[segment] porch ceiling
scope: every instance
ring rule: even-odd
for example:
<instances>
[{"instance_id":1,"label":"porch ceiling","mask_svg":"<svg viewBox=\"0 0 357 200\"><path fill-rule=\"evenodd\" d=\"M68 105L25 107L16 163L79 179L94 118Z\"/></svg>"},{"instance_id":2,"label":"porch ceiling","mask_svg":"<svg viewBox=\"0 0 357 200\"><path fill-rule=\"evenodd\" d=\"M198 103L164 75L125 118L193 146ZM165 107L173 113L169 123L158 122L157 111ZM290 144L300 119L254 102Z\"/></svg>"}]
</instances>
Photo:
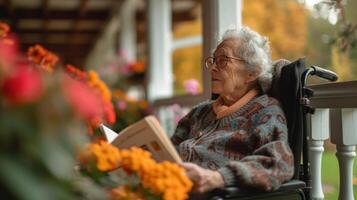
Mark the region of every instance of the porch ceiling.
<instances>
[{"instance_id":1,"label":"porch ceiling","mask_svg":"<svg viewBox=\"0 0 357 200\"><path fill-rule=\"evenodd\" d=\"M25 0L0 0L0 20L8 22L11 26L13 31L17 34L21 42L21 47L23 51L33 44L40 43L48 49L60 55L63 62L82 66L86 57L108 21L114 9L118 10L124 0ZM188 20L192 16L191 11L200 0L172 0L173 16L174 23L179 21ZM146 30L146 16L145 5L146 1L141 0L143 6L139 6L136 16L138 35L138 41L144 41Z\"/></svg>"}]
</instances>

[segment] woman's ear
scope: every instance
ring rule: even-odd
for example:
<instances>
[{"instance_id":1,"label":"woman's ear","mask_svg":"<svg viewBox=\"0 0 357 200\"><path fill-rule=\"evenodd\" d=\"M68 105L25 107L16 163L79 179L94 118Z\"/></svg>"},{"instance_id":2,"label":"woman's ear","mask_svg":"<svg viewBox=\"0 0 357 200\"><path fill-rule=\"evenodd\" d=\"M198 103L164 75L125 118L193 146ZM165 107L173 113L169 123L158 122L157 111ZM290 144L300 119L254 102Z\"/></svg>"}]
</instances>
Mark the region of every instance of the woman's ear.
<instances>
[{"instance_id":1,"label":"woman's ear","mask_svg":"<svg viewBox=\"0 0 357 200\"><path fill-rule=\"evenodd\" d=\"M259 73L257 72L248 72L247 75L246 80L246 84L253 82L258 79Z\"/></svg>"}]
</instances>

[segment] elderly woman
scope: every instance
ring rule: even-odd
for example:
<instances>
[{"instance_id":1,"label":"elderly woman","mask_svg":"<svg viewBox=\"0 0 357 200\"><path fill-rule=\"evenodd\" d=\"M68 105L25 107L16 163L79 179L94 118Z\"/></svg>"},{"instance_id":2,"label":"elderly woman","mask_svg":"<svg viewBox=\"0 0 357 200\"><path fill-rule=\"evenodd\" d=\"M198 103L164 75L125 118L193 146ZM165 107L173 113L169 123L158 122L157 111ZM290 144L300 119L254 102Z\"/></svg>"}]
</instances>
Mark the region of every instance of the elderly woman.
<instances>
[{"instance_id":1,"label":"elderly woman","mask_svg":"<svg viewBox=\"0 0 357 200\"><path fill-rule=\"evenodd\" d=\"M277 100L264 94L269 90L272 78L272 64L268 40L245 26L237 30L230 30L226 32L221 43L216 48L213 55L205 60L206 67L211 71L212 81L212 92L219 95L218 99L201 103L190 111L179 123L171 140L176 146L185 163L182 164L188 175L194 183L194 192L204 192L230 185L235 185L242 188L254 188L269 191L275 190L284 182L292 178L294 172L292 152L287 142L287 129L285 116Z\"/></svg>"}]
</instances>

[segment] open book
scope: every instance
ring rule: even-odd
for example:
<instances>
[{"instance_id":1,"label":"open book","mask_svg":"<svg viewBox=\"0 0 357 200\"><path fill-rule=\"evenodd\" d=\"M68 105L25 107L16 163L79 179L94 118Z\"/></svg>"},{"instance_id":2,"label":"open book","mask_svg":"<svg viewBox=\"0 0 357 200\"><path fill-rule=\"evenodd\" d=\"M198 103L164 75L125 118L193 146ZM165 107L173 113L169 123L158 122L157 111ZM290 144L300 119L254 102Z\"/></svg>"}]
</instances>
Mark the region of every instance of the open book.
<instances>
[{"instance_id":1,"label":"open book","mask_svg":"<svg viewBox=\"0 0 357 200\"><path fill-rule=\"evenodd\" d=\"M155 160L159 162L166 160L172 162L181 163L182 161L175 148L165 132L158 121L154 116L148 116L143 119L129 126L123 130L121 132L117 133L112 130L104 125L100 125L100 129L105 136L108 142L121 149L129 148L133 146L137 146L149 151L152 155Z\"/></svg>"}]
</instances>

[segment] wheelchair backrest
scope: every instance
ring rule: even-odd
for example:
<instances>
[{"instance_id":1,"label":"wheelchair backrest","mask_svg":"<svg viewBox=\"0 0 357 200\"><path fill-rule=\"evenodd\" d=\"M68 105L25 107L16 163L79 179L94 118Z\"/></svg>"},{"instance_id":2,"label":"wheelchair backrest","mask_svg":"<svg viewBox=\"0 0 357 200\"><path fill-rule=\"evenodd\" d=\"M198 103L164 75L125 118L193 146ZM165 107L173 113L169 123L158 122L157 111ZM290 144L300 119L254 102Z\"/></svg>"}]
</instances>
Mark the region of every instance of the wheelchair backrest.
<instances>
[{"instance_id":1,"label":"wheelchair backrest","mask_svg":"<svg viewBox=\"0 0 357 200\"><path fill-rule=\"evenodd\" d=\"M288 141L294 155L294 163L295 169L294 178L297 179L299 178L299 171L301 159L303 144L303 115L302 108L300 104L300 98L302 94L302 85L301 78L303 73L305 69L305 63L304 59L300 59L296 61L292 62L285 60L281 59L274 62L274 74L271 89L267 94L279 100L284 111L287 120L288 134Z\"/></svg>"}]
</instances>

